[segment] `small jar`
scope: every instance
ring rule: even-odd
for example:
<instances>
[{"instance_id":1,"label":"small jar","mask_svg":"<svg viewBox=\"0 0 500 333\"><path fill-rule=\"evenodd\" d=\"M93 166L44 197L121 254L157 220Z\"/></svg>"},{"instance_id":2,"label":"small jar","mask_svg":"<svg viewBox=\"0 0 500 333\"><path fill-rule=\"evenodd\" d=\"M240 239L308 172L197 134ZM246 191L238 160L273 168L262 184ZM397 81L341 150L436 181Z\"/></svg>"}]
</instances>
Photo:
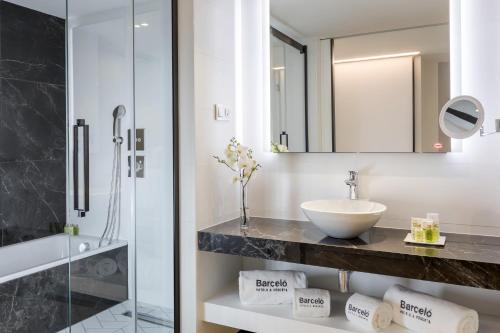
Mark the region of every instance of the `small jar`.
<instances>
[{"instance_id":1,"label":"small jar","mask_svg":"<svg viewBox=\"0 0 500 333\"><path fill-rule=\"evenodd\" d=\"M429 243L434 243L438 240L434 240L434 231L433 233L434 225L433 220L429 219L422 219L422 228L423 230L424 242Z\"/></svg>"},{"instance_id":2,"label":"small jar","mask_svg":"<svg viewBox=\"0 0 500 333\"><path fill-rule=\"evenodd\" d=\"M427 219L429 219L433 221L432 236L433 243L434 242L438 242L440 237L440 231L439 214L437 213L427 213Z\"/></svg>"},{"instance_id":3,"label":"small jar","mask_svg":"<svg viewBox=\"0 0 500 333\"><path fill-rule=\"evenodd\" d=\"M413 217L411 220L411 233L413 240L419 242L423 242L424 240L424 236L422 223L422 219Z\"/></svg>"}]
</instances>

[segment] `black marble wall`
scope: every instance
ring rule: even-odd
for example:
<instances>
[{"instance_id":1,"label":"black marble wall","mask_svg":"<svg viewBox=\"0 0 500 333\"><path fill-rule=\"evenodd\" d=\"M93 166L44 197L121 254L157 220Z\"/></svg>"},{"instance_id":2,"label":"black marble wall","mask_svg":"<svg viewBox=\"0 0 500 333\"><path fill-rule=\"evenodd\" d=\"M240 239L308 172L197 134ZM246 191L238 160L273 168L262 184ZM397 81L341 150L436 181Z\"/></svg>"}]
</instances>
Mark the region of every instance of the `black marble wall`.
<instances>
[{"instance_id":1,"label":"black marble wall","mask_svg":"<svg viewBox=\"0 0 500 333\"><path fill-rule=\"evenodd\" d=\"M79 260L71 263L71 307L69 303L69 265L65 264L0 284L0 333L55 333L69 326L69 322L75 324L105 310L114 305L128 299L128 285L127 246L116 249Z\"/></svg>"},{"instance_id":2,"label":"black marble wall","mask_svg":"<svg viewBox=\"0 0 500 333\"><path fill-rule=\"evenodd\" d=\"M0 0L0 246L8 245L42 237L62 231L65 223L66 188L66 117L65 24L64 20Z\"/></svg>"}]
</instances>

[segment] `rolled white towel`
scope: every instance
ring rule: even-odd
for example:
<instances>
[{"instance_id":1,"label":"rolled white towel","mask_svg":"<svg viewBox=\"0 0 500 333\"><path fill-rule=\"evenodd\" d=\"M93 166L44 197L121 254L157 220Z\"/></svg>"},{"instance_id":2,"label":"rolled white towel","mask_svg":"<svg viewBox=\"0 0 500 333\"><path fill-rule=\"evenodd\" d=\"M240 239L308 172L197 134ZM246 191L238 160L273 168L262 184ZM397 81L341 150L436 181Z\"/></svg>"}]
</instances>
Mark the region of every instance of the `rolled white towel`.
<instances>
[{"instance_id":1,"label":"rolled white towel","mask_svg":"<svg viewBox=\"0 0 500 333\"><path fill-rule=\"evenodd\" d=\"M393 309L393 320L400 325L419 332L434 333L476 333L479 328L479 324L478 313L474 310L422 293L417 292L398 285L394 285L384 294L384 300L392 305Z\"/></svg>"},{"instance_id":2,"label":"rolled white towel","mask_svg":"<svg viewBox=\"0 0 500 333\"><path fill-rule=\"evenodd\" d=\"M290 304L293 302L294 288L307 288L307 279L305 273L293 271L277 271L255 270L253 271L241 271L239 275L239 294L241 303L248 305L265 305Z\"/></svg>"},{"instance_id":3,"label":"rolled white towel","mask_svg":"<svg viewBox=\"0 0 500 333\"><path fill-rule=\"evenodd\" d=\"M393 313L391 305L374 298L355 293L348 300L346 304L345 311L347 319L357 324L362 327L373 330L378 330L387 328L391 324Z\"/></svg>"},{"instance_id":4,"label":"rolled white towel","mask_svg":"<svg viewBox=\"0 0 500 333\"><path fill-rule=\"evenodd\" d=\"M295 289L294 294L293 313L295 317L311 317L315 318L328 317L330 316L331 299L329 290L315 289L309 288L311 289Z\"/></svg>"}]
</instances>

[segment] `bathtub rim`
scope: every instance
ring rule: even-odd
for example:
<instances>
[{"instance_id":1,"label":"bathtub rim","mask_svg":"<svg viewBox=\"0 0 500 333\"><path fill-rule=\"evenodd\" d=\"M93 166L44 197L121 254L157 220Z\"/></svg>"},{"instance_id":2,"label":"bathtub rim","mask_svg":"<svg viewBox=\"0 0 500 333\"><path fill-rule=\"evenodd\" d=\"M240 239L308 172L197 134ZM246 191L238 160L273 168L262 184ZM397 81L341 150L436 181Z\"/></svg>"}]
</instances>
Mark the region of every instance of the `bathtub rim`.
<instances>
[{"instance_id":1,"label":"bathtub rim","mask_svg":"<svg viewBox=\"0 0 500 333\"><path fill-rule=\"evenodd\" d=\"M79 243L89 240L95 242L99 242L99 237L85 235L71 236L63 234L54 235L48 236L33 240L34 242L44 240L51 238L68 238L69 240L65 245L65 254L61 257L42 264L29 267L6 275L0 276L0 284L4 283L30 275L65 264L69 264L76 261L106 252L122 247L128 246L128 242L125 240L118 240L113 242L112 244L93 249L80 253L78 252L76 246L72 252L73 247L72 241L80 239ZM30 241L10 245L0 248L0 251L5 248L11 249L17 246L27 246ZM69 256L68 253L72 253Z\"/></svg>"}]
</instances>

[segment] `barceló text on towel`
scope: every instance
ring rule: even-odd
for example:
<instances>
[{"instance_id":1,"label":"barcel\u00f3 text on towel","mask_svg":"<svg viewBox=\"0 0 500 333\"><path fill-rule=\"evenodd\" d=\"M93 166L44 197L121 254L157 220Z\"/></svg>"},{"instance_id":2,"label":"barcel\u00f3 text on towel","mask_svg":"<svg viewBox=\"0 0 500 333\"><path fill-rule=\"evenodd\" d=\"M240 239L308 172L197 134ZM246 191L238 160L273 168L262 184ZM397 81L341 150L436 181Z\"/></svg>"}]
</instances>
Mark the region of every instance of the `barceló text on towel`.
<instances>
[{"instance_id":1,"label":"barcel\u00f3 text on towel","mask_svg":"<svg viewBox=\"0 0 500 333\"><path fill-rule=\"evenodd\" d=\"M248 305L264 305L291 304L293 300L295 288L307 288L307 280L306 276L303 272L287 271L275 271L256 270L252 271L241 271L239 278L239 294L241 303Z\"/></svg>"},{"instance_id":2,"label":"barcel\u00f3 text on towel","mask_svg":"<svg viewBox=\"0 0 500 333\"><path fill-rule=\"evenodd\" d=\"M417 292L398 285L394 285L384 294L384 300L392 305L393 309L393 320L400 325L419 332L434 333L477 333L479 326L478 312L453 303L422 293Z\"/></svg>"},{"instance_id":3,"label":"barcel\u00f3 text on towel","mask_svg":"<svg viewBox=\"0 0 500 333\"><path fill-rule=\"evenodd\" d=\"M294 296L293 311L294 317L309 317L314 318L329 317L330 315L331 299L329 290L315 289L295 289Z\"/></svg>"},{"instance_id":4,"label":"barcel\u00f3 text on towel","mask_svg":"<svg viewBox=\"0 0 500 333\"><path fill-rule=\"evenodd\" d=\"M377 299L367 296L355 293L348 300L346 304L345 311L347 319L362 327L372 330L378 330L386 328L391 324L393 311L390 305Z\"/></svg>"}]
</instances>

